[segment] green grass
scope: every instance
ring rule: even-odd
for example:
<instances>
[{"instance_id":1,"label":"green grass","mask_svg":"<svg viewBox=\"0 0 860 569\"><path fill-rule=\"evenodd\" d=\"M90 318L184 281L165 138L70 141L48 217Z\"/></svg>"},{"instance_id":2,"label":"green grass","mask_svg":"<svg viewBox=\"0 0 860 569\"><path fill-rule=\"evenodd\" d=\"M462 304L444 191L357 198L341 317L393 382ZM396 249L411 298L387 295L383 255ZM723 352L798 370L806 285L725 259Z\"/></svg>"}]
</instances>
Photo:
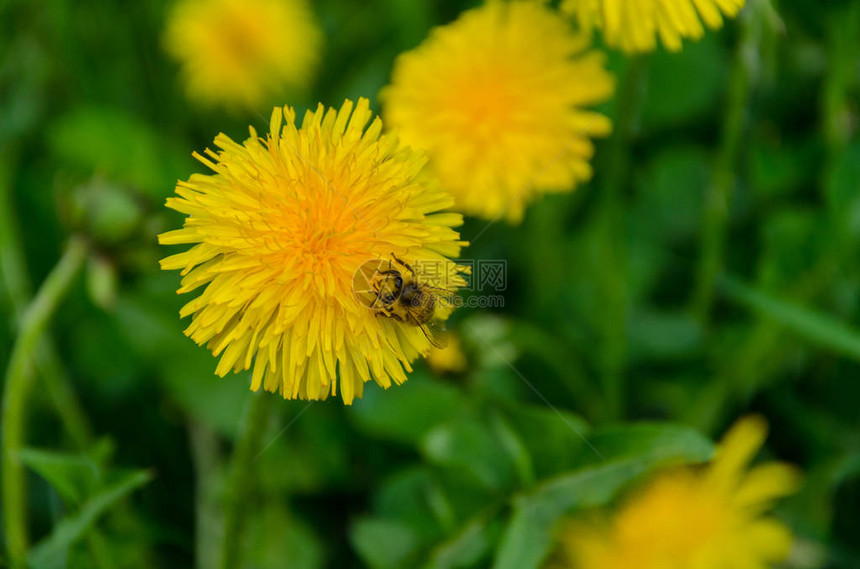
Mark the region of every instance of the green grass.
<instances>
[{"instance_id":1,"label":"green grass","mask_svg":"<svg viewBox=\"0 0 860 569\"><path fill-rule=\"evenodd\" d=\"M223 549L254 567L429 567L536 567L551 548L554 525L562 515L609 502L632 481L665 462L704 461L727 426L747 412L762 413L772 425L765 455L796 463L805 473L805 486L776 511L803 544L791 567L857 567L860 562L860 361L860 140L856 131L860 83L860 10L855 2L782 2L778 11L746 16L674 55L659 51L634 64L636 92L624 91L605 107L623 133L597 144L594 181L572 193L547 196L531 206L519 227L468 218L461 235L475 241L463 256L507 262L504 308L459 310L448 326L461 336L470 365L461 375L436 376L421 362L406 384L386 391L370 384L355 405L269 400L269 418L242 428L249 376L214 377L215 358L183 336L177 275L159 272L156 233L178 227L182 219L162 206L177 181L202 168L190 158L220 131L241 139L250 123L264 133L269 112L227 114L198 108L184 99L175 71L158 43L168 2L6 2L0 5L0 308L0 365L17 373L15 339L26 340L33 381L21 416L2 418L19 426L19 468L3 467L4 483L29 487L11 507L25 513L30 552L4 548L0 560L27 558L33 567L214 567ZM374 106L397 54L420 43L433 25L450 21L471 2L368 0L365 4L327 0L314 4L328 36L322 71L306 97L271 102L305 108L366 95ZM40 339L27 324L33 298L58 263L72 235L86 235L92 250L79 278L73 278ZM267 450L238 470L232 463L234 445L242 457L265 444ZM225 545L220 535L226 508L228 525L245 538ZM629 62L612 52L609 65L624 74ZM2 534L17 544L20 520Z\"/></svg>"}]
</instances>

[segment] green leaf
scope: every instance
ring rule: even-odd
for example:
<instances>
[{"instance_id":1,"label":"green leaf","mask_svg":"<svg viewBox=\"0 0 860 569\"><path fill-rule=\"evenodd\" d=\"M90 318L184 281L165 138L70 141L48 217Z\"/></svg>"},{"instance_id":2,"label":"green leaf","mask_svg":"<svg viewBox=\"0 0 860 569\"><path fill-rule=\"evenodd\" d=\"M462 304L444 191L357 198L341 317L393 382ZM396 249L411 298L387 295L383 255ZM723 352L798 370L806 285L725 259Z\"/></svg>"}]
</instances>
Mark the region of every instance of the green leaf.
<instances>
[{"instance_id":1,"label":"green leaf","mask_svg":"<svg viewBox=\"0 0 860 569\"><path fill-rule=\"evenodd\" d=\"M512 459L497 436L483 423L475 419L463 418L440 426L429 433L422 443L422 450L429 462L466 473L479 481L483 487L491 491L497 491L513 487L516 479L516 468Z\"/></svg>"},{"instance_id":2,"label":"green leaf","mask_svg":"<svg viewBox=\"0 0 860 569\"><path fill-rule=\"evenodd\" d=\"M542 405L515 405L507 414L515 430L523 440L529 452L536 476L542 478L570 470L575 466L575 458L584 444L584 437L588 436L589 426L581 417L562 409L554 410Z\"/></svg>"},{"instance_id":3,"label":"green leaf","mask_svg":"<svg viewBox=\"0 0 860 569\"><path fill-rule=\"evenodd\" d=\"M526 569L539 567L552 545L552 529L560 517L571 509L602 505L609 501L619 489L629 481L647 471L648 461L638 460L611 464L589 468L552 480L530 493L516 500L513 516L501 540L493 569Z\"/></svg>"},{"instance_id":4,"label":"green leaf","mask_svg":"<svg viewBox=\"0 0 860 569\"><path fill-rule=\"evenodd\" d=\"M725 277L720 280L720 288L730 299L751 308L776 321L813 343L825 349L839 353L856 360L860 360L860 334L852 328L836 319L805 307L781 300L752 288L730 277Z\"/></svg>"},{"instance_id":5,"label":"green leaf","mask_svg":"<svg viewBox=\"0 0 860 569\"><path fill-rule=\"evenodd\" d=\"M494 519L497 513L495 507L477 516L464 525L461 529L448 539L434 548L424 569L450 569L472 567L487 555L496 539L500 529L498 520Z\"/></svg>"},{"instance_id":6,"label":"green leaf","mask_svg":"<svg viewBox=\"0 0 860 569\"><path fill-rule=\"evenodd\" d=\"M362 518L353 523L350 532L350 540L360 557L373 569L398 569L410 565L406 562L417 552L419 544L417 538L414 533L409 527L397 522L380 519L368 518Z\"/></svg>"},{"instance_id":7,"label":"green leaf","mask_svg":"<svg viewBox=\"0 0 860 569\"><path fill-rule=\"evenodd\" d=\"M583 449L583 461L614 461L630 459L641 459L653 463L659 463L671 461L698 462L705 461L711 458L713 451L713 443L693 428L666 423L634 423L613 425L595 429L589 437L590 445L600 453L600 457L590 449Z\"/></svg>"},{"instance_id":8,"label":"green leaf","mask_svg":"<svg viewBox=\"0 0 860 569\"><path fill-rule=\"evenodd\" d=\"M712 454L714 445L691 429L669 425L643 425L621 426L595 431L589 439L591 443L604 456L600 463L553 479L516 498L512 518L499 544L493 569L537 569L551 550L553 542L553 529L561 517L574 509L604 505L626 484L656 467L667 463L698 462L709 459Z\"/></svg>"},{"instance_id":9,"label":"green leaf","mask_svg":"<svg viewBox=\"0 0 860 569\"><path fill-rule=\"evenodd\" d=\"M373 501L375 513L383 518L396 520L409 526L418 535L427 540L439 540L444 532L443 525L454 525L454 513L450 511L450 505L446 503L442 488L430 468L425 465L404 470L393 475L384 481Z\"/></svg>"},{"instance_id":10,"label":"green leaf","mask_svg":"<svg viewBox=\"0 0 860 569\"><path fill-rule=\"evenodd\" d=\"M49 536L33 548L28 556L28 563L36 569L59 567L66 555L68 548L84 535L94 522L120 500L136 489L148 483L154 476L148 471L135 471L126 475L116 482L106 487L87 501L77 513L64 519L57 524Z\"/></svg>"},{"instance_id":11,"label":"green leaf","mask_svg":"<svg viewBox=\"0 0 860 569\"><path fill-rule=\"evenodd\" d=\"M101 475L101 467L86 455L62 453L29 448L19 450L18 456L25 465L43 477L68 505L76 505L80 503L97 488Z\"/></svg>"},{"instance_id":12,"label":"green leaf","mask_svg":"<svg viewBox=\"0 0 860 569\"><path fill-rule=\"evenodd\" d=\"M532 458L522 438L509 422L500 413L492 412L489 423L494 435L499 442L499 446L506 452L514 467L520 485L529 486L534 483L535 476Z\"/></svg>"}]
</instances>

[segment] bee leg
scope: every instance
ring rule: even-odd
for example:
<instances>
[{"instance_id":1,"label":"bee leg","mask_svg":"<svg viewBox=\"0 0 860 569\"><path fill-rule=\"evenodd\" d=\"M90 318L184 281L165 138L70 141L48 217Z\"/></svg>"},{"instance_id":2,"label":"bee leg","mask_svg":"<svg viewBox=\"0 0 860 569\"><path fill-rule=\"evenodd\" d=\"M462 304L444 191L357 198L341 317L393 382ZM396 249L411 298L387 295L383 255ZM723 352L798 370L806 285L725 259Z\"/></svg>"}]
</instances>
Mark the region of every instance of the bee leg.
<instances>
[{"instance_id":1,"label":"bee leg","mask_svg":"<svg viewBox=\"0 0 860 569\"><path fill-rule=\"evenodd\" d=\"M375 317L383 316L387 318L391 318L399 322L404 322L403 318L397 314L391 312L384 308L380 308L375 313Z\"/></svg>"},{"instance_id":2,"label":"bee leg","mask_svg":"<svg viewBox=\"0 0 860 569\"><path fill-rule=\"evenodd\" d=\"M373 275L370 278L371 282L375 279L377 275L390 275L401 276L398 270L392 269L381 271L377 268L376 268ZM389 268L390 266L390 260L389 262Z\"/></svg>"},{"instance_id":3,"label":"bee leg","mask_svg":"<svg viewBox=\"0 0 860 569\"><path fill-rule=\"evenodd\" d=\"M415 271L411 266L400 259L392 252L391 255L395 262L396 262L407 269L411 274L414 279L415 275ZM389 263L390 265L390 260Z\"/></svg>"}]
</instances>

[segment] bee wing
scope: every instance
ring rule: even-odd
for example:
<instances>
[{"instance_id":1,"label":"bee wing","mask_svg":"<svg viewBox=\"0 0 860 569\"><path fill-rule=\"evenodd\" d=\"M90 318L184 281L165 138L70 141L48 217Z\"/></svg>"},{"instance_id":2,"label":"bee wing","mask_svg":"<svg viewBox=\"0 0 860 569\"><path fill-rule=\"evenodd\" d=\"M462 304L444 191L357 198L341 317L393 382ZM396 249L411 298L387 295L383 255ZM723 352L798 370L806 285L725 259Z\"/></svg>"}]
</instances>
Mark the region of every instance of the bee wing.
<instances>
[{"instance_id":1,"label":"bee wing","mask_svg":"<svg viewBox=\"0 0 860 569\"><path fill-rule=\"evenodd\" d=\"M462 304L461 298L455 293L446 289L433 287L429 287L431 293L435 298L435 317L441 320L445 320L456 308Z\"/></svg>"},{"instance_id":2,"label":"bee wing","mask_svg":"<svg viewBox=\"0 0 860 569\"><path fill-rule=\"evenodd\" d=\"M439 349L444 349L448 343L448 336L443 322L438 320L430 320L429 322L420 325L420 327L425 336L433 346Z\"/></svg>"}]
</instances>

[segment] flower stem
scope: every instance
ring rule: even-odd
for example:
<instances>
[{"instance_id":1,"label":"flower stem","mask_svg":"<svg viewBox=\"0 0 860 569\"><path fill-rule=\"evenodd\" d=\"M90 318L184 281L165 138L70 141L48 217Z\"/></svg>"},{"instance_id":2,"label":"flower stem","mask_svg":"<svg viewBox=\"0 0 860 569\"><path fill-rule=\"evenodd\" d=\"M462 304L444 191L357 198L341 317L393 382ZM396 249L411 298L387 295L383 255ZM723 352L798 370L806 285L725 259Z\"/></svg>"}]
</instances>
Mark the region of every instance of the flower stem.
<instances>
[{"instance_id":1,"label":"flower stem","mask_svg":"<svg viewBox=\"0 0 860 569\"><path fill-rule=\"evenodd\" d=\"M11 165L14 161L8 149L0 155L0 279L10 298L16 322L20 322L32 297L32 290L23 252L17 221L13 215L14 209L10 193ZM90 425L74 391L71 387L55 348L48 335L44 335L39 341L37 348L36 366L63 424L76 446L82 450L88 448L92 440L92 433Z\"/></svg>"},{"instance_id":2,"label":"flower stem","mask_svg":"<svg viewBox=\"0 0 860 569\"><path fill-rule=\"evenodd\" d=\"M32 294L29 280L25 267L25 263L17 221L13 214L14 209L12 201L11 190L12 164L16 161L11 150L6 149L0 155L0 277L3 285L12 303L17 321Z\"/></svg>"},{"instance_id":3,"label":"flower stem","mask_svg":"<svg viewBox=\"0 0 860 569\"><path fill-rule=\"evenodd\" d=\"M13 566L24 566L28 544L27 530L25 473L17 455L23 441L27 398L34 379L34 359L39 340L61 300L66 294L86 260L89 248L83 239L75 237L71 239L62 258L48 276L22 317L19 334L13 347L6 373L3 402L2 431L2 453L3 475L2 487L3 519L9 553Z\"/></svg>"},{"instance_id":4,"label":"flower stem","mask_svg":"<svg viewBox=\"0 0 860 569\"><path fill-rule=\"evenodd\" d=\"M750 97L754 80L760 66L759 55L760 26L757 21L762 10L762 0L752 0L740 18L741 38L737 47L731 71L726 112L724 116L720 146L717 155L711 183L705 197L700 253L696 284L692 299L692 310L701 323L708 324L713 301L716 278L723 269L725 243L729 220L730 204L736 180L736 169L739 150L744 135Z\"/></svg>"},{"instance_id":5,"label":"flower stem","mask_svg":"<svg viewBox=\"0 0 860 569\"><path fill-rule=\"evenodd\" d=\"M195 566L199 569L209 569L218 566L219 547L222 528L216 489L220 474L224 470L219 450L219 441L217 435L208 427L189 417L188 424L189 444L195 476Z\"/></svg>"},{"instance_id":6,"label":"flower stem","mask_svg":"<svg viewBox=\"0 0 860 569\"><path fill-rule=\"evenodd\" d=\"M624 415L624 372L626 365L627 341L626 337L627 307L625 232L623 221L624 209L622 190L627 181L630 161L630 144L644 89L645 60L639 55L628 60L626 69L622 72L616 109L615 131L609 147L606 162L608 166L601 189L599 220L599 240L603 254L601 261L601 278L604 295L604 309L600 363L601 374L606 402L606 414L608 419L615 419Z\"/></svg>"},{"instance_id":7,"label":"flower stem","mask_svg":"<svg viewBox=\"0 0 860 569\"><path fill-rule=\"evenodd\" d=\"M250 395L239 430L232 458L229 476L224 496L224 531L221 564L222 569L235 569L241 566L241 552L249 508L253 492L254 479L252 465L262 445L262 438L265 433L269 420L271 396L265 393Z\"/></svg>"}]
</instances>

